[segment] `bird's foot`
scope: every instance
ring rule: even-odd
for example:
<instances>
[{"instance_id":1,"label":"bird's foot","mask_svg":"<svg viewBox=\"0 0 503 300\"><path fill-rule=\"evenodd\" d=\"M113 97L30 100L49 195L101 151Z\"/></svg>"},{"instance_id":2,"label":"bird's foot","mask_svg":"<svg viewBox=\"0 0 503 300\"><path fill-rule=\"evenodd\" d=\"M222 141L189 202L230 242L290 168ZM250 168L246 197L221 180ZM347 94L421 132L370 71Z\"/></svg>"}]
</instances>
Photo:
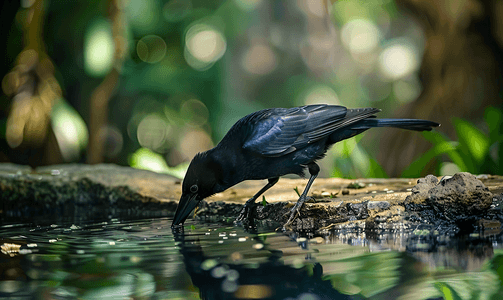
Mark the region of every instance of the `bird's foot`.
<instances>
[{"instance_id":1,"label":"bird's foot","mask_svg":"<svg viewBox=\"0 0 503 300\"><path fill-rule=\"evenodd\" d=\"M256 206L256 203L248 201L243 205L243 207L238 216L235 220L234 223L240 225L244 223L250 223L250 222L253 218L253 210Z\"/></svg>"},{"instance_id":2,"label":"bird's foot","mask_svg":"<svg viewBox=\"0 0 503 300\"><path fill-rule=\"evenodd\" d=\"M295 205L294 205L290 211L290 216L288 220L283 226L283 231L291 230L291 226L293 222L296 218L298 216L300 216L300 210L302 207L303 203L309 200L310 201L314 201L314 198L310 197L305 197L301 196Z\"/></svg>"}]
</instances>

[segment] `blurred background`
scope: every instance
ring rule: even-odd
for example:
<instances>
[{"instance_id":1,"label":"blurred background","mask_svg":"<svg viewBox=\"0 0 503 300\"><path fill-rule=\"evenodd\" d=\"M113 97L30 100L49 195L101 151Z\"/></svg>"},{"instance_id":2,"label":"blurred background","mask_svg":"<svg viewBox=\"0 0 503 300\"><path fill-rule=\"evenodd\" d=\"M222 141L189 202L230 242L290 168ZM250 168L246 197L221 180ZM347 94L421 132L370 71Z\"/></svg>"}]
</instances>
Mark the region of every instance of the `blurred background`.
<instances>
[{"instance_id":1,"label":"blurred background","mask_svg":"<svg viewBox=\"0 0 503 300\"><path fill-rule=\"evenodd\" d=\"M113 163L147 169L182 177L190 160L196 153L213 147L239 118L259 109L321 103L337 104L353 108L370 106L383 109L379 116L429 119L443 124L435 132L419 133L394 129L372 130L334 146L321 163L323 176L353 177L415 177L427 174L446 175L460 171L503 175L503 77L503 0L381 0L377 1L269 0L22 0L4 2L1 12L3 33L2 94L0 101L0 161L35 166L64 163Z\"/></svg>"}]
</instances>

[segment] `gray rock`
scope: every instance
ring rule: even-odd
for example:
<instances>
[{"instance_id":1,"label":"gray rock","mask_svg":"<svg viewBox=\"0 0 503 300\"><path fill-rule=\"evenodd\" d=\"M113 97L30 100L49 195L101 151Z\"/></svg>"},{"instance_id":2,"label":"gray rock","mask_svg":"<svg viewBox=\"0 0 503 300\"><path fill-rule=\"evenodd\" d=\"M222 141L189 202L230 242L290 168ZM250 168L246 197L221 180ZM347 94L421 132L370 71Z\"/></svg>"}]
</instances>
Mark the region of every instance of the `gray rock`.
<instances>
[{"instance_id":1,"label":"gray rock","mask_svg":"<svg viewBox=\"0 0 503 300\"><path fill-rule=\"evenodd\" d=\"M482 214L488 210L492 203L493 195L483 183L473 175L465 172L457 173L452 177L441 181L438 185L431 189L428 193L427 203L433 207L438 212L439 212L448 219L454 220Z\"/></svg>"},{"instance_id":2,"label":"gray rock","mask_svg":"<svg viewBox=\"0 0 503 300\"><path fill-rule=\"evenodd\" d=\"M428 205L426 201L429 196L429 191L437 185L438 181L437 177L432 175L428 175L424 178L419 178L416 185L411 190L412 194L406 197L404 202L404 206L409 210L414 211L421 211L425 209Z\"/></svg>"},{"instance_id":3,"label":"gray rock","mask_svg":"<svg viewBox=\"0 0 503 300\"><path fill-rule=\"evenodd\" d=\"M428 192L430 189L437 185L438 181L438 178L433 175L428 175L424 178L420 178L417 182L417 185L412 188L412 193L415 194Z\"/></svg>"},{"instance_id":4,"label":"gray rock","mask_svg":"<svg viewBox=\"0 0 503 300\"><path fill-rule=\"evenodd\" d=\"M6 218L15 218L20 220L43 216L67 218L71 216L104 217L109 215L128 214L133 211L135 215L148 216L152 215L161 216L174 211L179 194L179 185L175 184L176 179L168 175L109 164L93 165L83 165L71 164L37 168L33 170L29 167L10 164L0 164L0 191L3 208L0 212L0 220Z\"/></svg>"},{"instance_id":5,"label":"gray rock","mask_svg":"<svg viewBox=\"0 0 503 300\"><path fill-rule=\"evenodd\" d=\"M369 201L367 204L367 209L370 210L375 209L379 210L383 210L387 209L391 206L389 202L387 201Z\"/></svg>"},{"instance_id":6,"label":"gray rock","mask_svg":"<svg viewBox=\"0 0 503 300\"><path fill-rule=\"evenodd\" d=\"M404 202L406 209L410 211L426 211L428 207L445 219L453 221L464 219L483 214L490 208L493 201L493 195L483 183L473 175L465 172L460 172L451 177L445 177L439 182L436 177L429 175L422 179L418 179L418 184L412 190L412 194L408 196Z\"/></svg>"}]
</instances>

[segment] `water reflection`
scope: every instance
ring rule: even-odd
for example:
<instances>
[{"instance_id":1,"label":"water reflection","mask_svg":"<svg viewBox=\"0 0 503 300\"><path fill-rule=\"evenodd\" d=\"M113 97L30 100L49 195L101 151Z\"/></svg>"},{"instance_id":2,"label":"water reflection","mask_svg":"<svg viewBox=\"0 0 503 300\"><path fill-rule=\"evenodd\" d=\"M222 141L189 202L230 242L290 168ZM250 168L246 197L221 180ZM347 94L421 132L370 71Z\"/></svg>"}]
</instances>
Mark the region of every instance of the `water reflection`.
<instances>
[{"instance_id":1,"label":"water reflection","mask_svg":"<svg viewBox=\"0 0 503 300\"><path fill-rule=\"evenodd\" d=\"M179 251L169 227L167 219L125 222L113 221L80 225L68 224L62 225L36 226L16 225L2 228L0 232L0 245L15 244L20 245L18 255L1 255L0 266L0 278L5 284L0 287L0 296L20 297L18 299L73 299L77 298L90 299L115 299L127 297L138 299L184 299L197 295L184 268Z\"/></svg>"},{"instance_id":2,"label":"water reflection","mask_svg":"<svg viewBox=\"0 0 503 300\"><path fill-rule=\"evenodd\" d=\"M175 232L176 241L180 241L181 252L184 257L187 271L190 275L194 284L200 289L202 299L353 299L342 294L333 288L330 282L321 279L323 272L323 267L312 258L313 253L318 251L307 248L305 240L300 241L303 246L282 234L276 233L248 234L235 227L225 228L206 228Z\"/></svg>"},{"instance_id":3,"label":"water reflection","mask_svg":"<svg viewBox=\"0 0 503 300\"><path fill-rule=\"evenodd\" d=\"M452 239L440 238L423 227L412 237L380 233L372 234L361 232L333 232L324 237L309 238L277 233L268 228L258 228L256 232L245 232L241 227L188 223L184 229L171 231L169 218L128 221L116 220L88 223L56 223L47 225L13 224L0 227L0 297L11 297L18 299L289 299L439 299L447 293L462 295L461 299L467 299L476 295L494 299L501 295L500 277L503 273L498 262L503 261L499 247L501 237L485 238L481 235ZM423 245L434 245L426 249Z\"/></svg>"}]
</instances>

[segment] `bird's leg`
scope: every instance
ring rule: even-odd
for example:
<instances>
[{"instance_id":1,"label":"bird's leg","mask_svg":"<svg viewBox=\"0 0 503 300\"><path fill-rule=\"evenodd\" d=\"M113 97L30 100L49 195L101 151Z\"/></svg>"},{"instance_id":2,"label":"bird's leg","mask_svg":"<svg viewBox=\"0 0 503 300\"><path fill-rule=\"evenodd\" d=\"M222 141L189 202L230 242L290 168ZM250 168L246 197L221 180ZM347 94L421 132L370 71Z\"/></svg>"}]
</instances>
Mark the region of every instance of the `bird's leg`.
<instances>
[{"instance_id":1,"label":"bird's leg","mask_svg":"<svg viewBox=\"0 0 503 300\"><path fill-rule=\"evenodd\" d=\"M310 175L311 175L307 184L306 187L295 205L291 210L291 212L290 216L288 220L283 227L284 228L289 226L293 221L297 215L298 213L300 216L300 210L303 204L307 199L307 195L311 186L318 175L320 171L320 170L319 166L315 163L313 162L308 164L308 168Z\"/></svg>"},{"instance_id":2,"label":"bird's leg","mask_svg":"<svg viewBox=\"0 0 503 300\"><path fill-rule=\"evenodd\" d=\"M242 209L239 215L236 219L236 222L239 222L249 218L251 210L255 205L255 202L258 197L277 183L279 179L279 177L275 177L277 178L272 178L268 179L268 183L251 198L247 200Z\"/></svg>"}]
</instances>

